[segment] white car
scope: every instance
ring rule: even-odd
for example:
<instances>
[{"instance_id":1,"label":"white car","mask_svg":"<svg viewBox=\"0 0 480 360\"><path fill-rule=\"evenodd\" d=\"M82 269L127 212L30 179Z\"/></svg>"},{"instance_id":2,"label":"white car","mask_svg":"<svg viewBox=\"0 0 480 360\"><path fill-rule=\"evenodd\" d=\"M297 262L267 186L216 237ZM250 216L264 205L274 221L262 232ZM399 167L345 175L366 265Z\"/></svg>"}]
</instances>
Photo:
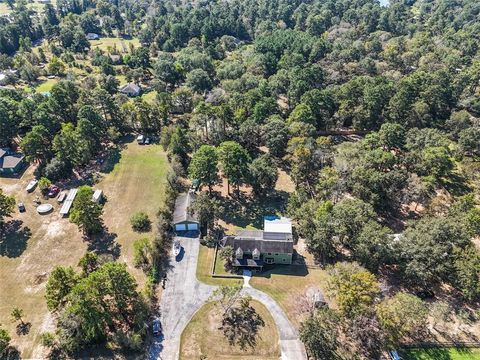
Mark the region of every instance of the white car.
<instances>
[{"instance_id":1,"label":"white car","mask_svg":"<svg viewBox=\"0 0 480 360\"><path fill-rule=\"evenodd\" d=\"M30 193L31 192L34 190L38 183L38 180L34 179L35 180L30 181L26 188L26 191Z\"/></svg>"}]
</instances>

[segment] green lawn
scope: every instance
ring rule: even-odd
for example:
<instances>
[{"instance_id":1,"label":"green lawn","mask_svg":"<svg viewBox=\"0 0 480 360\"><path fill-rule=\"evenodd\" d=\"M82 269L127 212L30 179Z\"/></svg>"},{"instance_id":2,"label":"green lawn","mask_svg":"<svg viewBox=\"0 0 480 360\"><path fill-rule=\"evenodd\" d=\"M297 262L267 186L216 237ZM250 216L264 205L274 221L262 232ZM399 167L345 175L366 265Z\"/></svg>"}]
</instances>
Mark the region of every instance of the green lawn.
<instances>
[{"instance_id":1,"label":"green lawn","mask_svg":"<svg viewBox=\"0 0 480 360\"><path fill-rule=\"evenodd\" d=\"M213 261L215 250L214 248L209 248L205 246L201 245L200 247L196 274L198 280L204 283L211 285L238 285L242 283L242 280L238 279L233 279L213 278L211 275L211 269ZM221 272L224 273L224 271Z\"/></svg>"},{"instance_id":2,"label":"green lawn","mask_svg":"<svg viewBox=\"0 0 480 360\"><path fill-rule=\"evenodd\" d=\"M300 265L278 265L272 270L254 275L250 281L250 285L270 295L285 311L290 320L295 324L299 325L300 320L298 312L298 296L304 294L308 288L312 287L321 289L325 287L326 273L323 269L317 268L310 268Z\"/></svg>"},{"instance_id":3,"label":"green lawn","mask_svg":"<svg viewBox=\"0 0 480 360\"><path fill-rule=\"evenodd\" d=\"M196 313L183 332L181 337L180 354L180 359L185 360L212 359L227 360L275 360L279 359L280 351L278 345L278 332L272 317L266 308L260 303L252 300L251 304L263 320L266 326L261 327L256 337L256 343L254 347L247 347L244 351L237 346L230 346L227 340L219 328L221 321L221 308L219 308L213 303L209 303L205 305Z\"/></svg>"},{"instance_id":4,"label":"green lawn","mask_svg":"<svg viewBox=\"0 0 480 360\"><path fill-rule=\"evenodd\" d=\"M58 79L48 79L46 80L41 82L36 88L37 93L50 92L52 88L58 81Z\"/></svg>"},{"instance_id":5,"label":"green lawn","mask_svg":"<svg viewBox=\"0 0 480 360\"><path fill-rule=\"evenodd\" d=\"M103 37L98 40L90 40L91 48L97 47L105 51L109 51L109 47L113 49L115 46L118 51L125 53L129 50L130 44L135 47L139 47L140 43L138 39L124 39L117 37Z\"/></svg>"},{"instance_id":6,"label":"green lawn","mask_svg":"<svg viewBox=\"0 0 480 360\"><path fill-rule=\"evenodd\" d=\"M151 91L142 95L142 99L151 104L153 103L156 97L157 93L156 91Z\"/></svg>"},{"instance_id":7,"label":"green lawn","mask_svg":"<svg viewBox=\"0 0 480 360\"><path fill-rule=\"evenodd\" d=\"M399 352L403 360L480 360L480 349L476 348L432 348L430 349L417 349L403 350Z\"/></svg>"}]
</instances>

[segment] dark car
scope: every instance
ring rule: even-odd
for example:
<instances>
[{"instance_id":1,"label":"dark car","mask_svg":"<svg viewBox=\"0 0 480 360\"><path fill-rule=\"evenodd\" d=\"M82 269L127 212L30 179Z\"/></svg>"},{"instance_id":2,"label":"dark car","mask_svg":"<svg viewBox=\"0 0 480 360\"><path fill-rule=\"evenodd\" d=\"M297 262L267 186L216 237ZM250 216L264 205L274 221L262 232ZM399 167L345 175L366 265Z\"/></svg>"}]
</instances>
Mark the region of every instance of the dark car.
<instances>
[{"instance_id":1,"label":"dark car","mask_svg":"<svg viewBox=\"0 0 480 360\"><path fill-rule=\"evenodd\" d=\"M54 197L60 192L60 188L54 185L52 185L48 190L48 197Z\"/></svg>"},{"instance_id":2,"label":"dark car","mask_svg":"<svg viewBox=\"0 0 480 360\"><path fill-rule=\"evenodd\" d=\"M19 212L24 212L26 211L24 203L20 202L18 205L18 208Z\"/></svg>"},{"instance_id":3,"label":"dark car","mask_svg":"<svg viewBox=\"0 0 480 360\"><path fill-rule=\"evenodd\" d=\"M160 334L160 320L158 319L154 319L152 325L153 335L155 336L159 336Z\"/></svg>"}]
</instances>

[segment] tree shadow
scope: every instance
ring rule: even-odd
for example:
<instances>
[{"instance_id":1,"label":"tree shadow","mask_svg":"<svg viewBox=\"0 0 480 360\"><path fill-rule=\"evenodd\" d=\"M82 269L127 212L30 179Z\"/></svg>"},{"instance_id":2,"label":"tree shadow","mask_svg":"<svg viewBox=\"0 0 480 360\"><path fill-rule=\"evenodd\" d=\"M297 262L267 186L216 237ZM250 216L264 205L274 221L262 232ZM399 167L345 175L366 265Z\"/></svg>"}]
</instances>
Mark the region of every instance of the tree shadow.
<instances>
[{"instance_id":1,"label":"tree shadow","mask_svg":"<svg viewBox=\"0 0 480 360\"><path fill-rule=\"evenodd\" d=\"M308 268L304 263L299 265L270 265L264 266L264 270L259 273L255 273L254 276L259 277L270 279L272 275L296 276L303 277L307 276L309 273Z\"/></svg>"},{"instance_id":2,"label":"tree shadow","mask_svg":"<svg viewBox=\"0 0 480 360\"><path fill-rule=\"evenodd\" d=\"M31 323L29 322L25 322L17 324L16 329L16 334L20 336L23 335L27 335L29 332L31 328Z\"/></svg>"},{"instance_id":3,"label":"tree shadow","mask_svg":"<svg viewBox=\"0 0 480 360\"><path fill-rule=\"evenodd\" d=\"M11 220L4 225L3 231L0 231L0 256L6 256L11 258L15 258L21 256L26 249L28 240L29 240L32 234L30 229L26 226L22 227L24 221L18 220Z\"/></svg>"},{"instance_id":4,"label":"tree shadow","mask_svg":"<svg viewBox=\"0 0 480 360\"><path fill-rule=\"evenodd\" d=\"M442 180L442 184L448 191L452 195L457 197L470 193L471 189L468 184L468 180L460 174L456 173L451 173L448 178Z\"/></svg>"},{"instance_id":5,"label":"tree shadow","mask_svg":"<svg viewBox=\"0 0 480 360\"><path fill-rule=\"evenodd\" d=\"M100 255L108 255L117 260L120 255L121 246L114 240L118 237L116 233L110 233L106 228L101 233L85 239L88 243L88 250L96 253Z\"/></svg>"},{"instance_id":6,"label":"tree shadow","mask_svg":"<svg viewBox=\"0 0 480 360\"><path fill-rule=\"evenodd\" d=\"M100 172L106 174L110 173L114 168L116 164L118 164L121 158L121 147L117 146L108 151L108 152L105 156L105 158L103 158L99 161L102 161L100 168Z\"/></svg>"},{"instance_id":7,"label":"tree shadow","mask_svg":"<svg viewBox=\"0 0 480 360\"><path fill-rule=\"evenodd\" d=\"M288 193L284 191L279 191L275 190L266 196L260 197L249 195L242 192L232 195L232 197L223 197L216 193L214 194L219 200L224 210L221 219L227 223L230 223L240 228L251 227L259 229L263 229L263 224L264 216L271 215L276 215L285 211L288 200Z\"/></svg>"},{"instance_id":8,"label":"tree shadow","mask_svg":"<svg viewBox=\"0 0 480 360\"><path fill-rule=\"evenodd\" d=\"M19 360L22 358L18 349L12 346L8 346L1 355L2 355L1 359L4 360Z\"/></svg>"}]
</instances>

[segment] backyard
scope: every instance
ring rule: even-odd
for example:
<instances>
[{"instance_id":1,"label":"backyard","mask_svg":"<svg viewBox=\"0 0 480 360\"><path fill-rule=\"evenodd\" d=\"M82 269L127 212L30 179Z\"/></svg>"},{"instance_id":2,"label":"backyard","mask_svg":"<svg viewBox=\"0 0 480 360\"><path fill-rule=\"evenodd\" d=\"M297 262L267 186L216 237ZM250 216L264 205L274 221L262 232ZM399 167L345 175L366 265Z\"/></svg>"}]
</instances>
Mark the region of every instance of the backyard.
<instances>
[{"instance_id":1,"label":"backyard","mask_svg":"<svg viewBox=\"0 0 480 360\"><path fill-rule=\"evenodd\" d=\"M230 346L219 327L221 320L221 309L217 307L214 303L209 303L203 306L194 316L183 332L181 337L180 354L180 359L185 360L209 359L264 360L278 360L280 353L278 344L279 340L278 332L272 317L266 308L260 303L252 300L251 304L263 320L266 326L261 327L256 337L256 345L243 350L236 346Z\"/></svg>"},{"instance_id":2,"label":"backyard","mask_svg":"<svg viewBox=\"0 0 480 360\"><path fill-rule=\"evenodd\" d=\"M113 151L100 176L100 182L93 187L103 190L106 198L103 217L108 234L93 241L84 241L75 224L57 214L59 207L54 198L46 201L54 206L54 211L48 215L40 216L35 209L32 199L41 194L37 188L34 193L27 194L25 187L33 177L33 167L28 168L20 179L12 178L0 178L0 186L7 194L15 196L17 202L23 201L27 211L23 213L15 213L10 222L5 236L0 239L0 315L0 323L8 329L13 338L12 343L20 351L23 358L43 358L42 349L39 345L41 332L53 330L54 321L46 306L44 291L49 272L57 265L76 266L79 260L88 249L118 257L120 262L125 262L141 285L145 279L143 273L132 266L132 242L142 236L153 236L153 230L145 234L133 233L128 220L134 212L140 210L146 212L153 221L163 198L166 175L168 164L165 153L159 145L140 146L133 142L128 142L121 151ZM15 324L10 321L10 313L13 307L18 307L24 310L24 321L30 323L30 331L25 335L16 335Z\"/></svg>"}]
</instances>

